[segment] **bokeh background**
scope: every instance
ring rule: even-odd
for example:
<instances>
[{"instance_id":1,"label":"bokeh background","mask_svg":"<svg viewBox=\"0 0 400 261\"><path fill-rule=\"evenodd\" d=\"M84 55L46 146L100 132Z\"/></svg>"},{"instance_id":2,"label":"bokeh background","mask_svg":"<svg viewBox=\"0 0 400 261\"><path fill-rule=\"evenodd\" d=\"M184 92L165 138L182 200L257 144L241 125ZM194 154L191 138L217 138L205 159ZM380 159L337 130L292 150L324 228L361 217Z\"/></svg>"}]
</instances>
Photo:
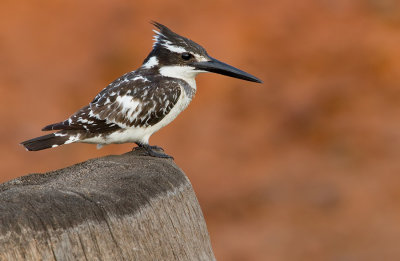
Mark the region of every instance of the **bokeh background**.
<instances>
[{"instance_id":1,"label":"bokeh background","mask_svg":"<svg viewBox=\"0 0 400 261\"><path fill-rule=\"evenodd\" d=\"M132 145L110 145L98 151L93 145L77 144L29 154L17 143L41 134L42 126L62 120L87 103L110 82L122 74L138 67L151 49L153 32L149 20L156 20L205 46L212 56L249 72L265 81L261 85L212 74L198 75L198 93L190 107L171 124L152 137L151 143L163 146L190 178L200 201L208 226L217 260L400 260L400 32L400 2L396 0L279 0L255 0L153 1L104 0L80 1L54 0L22 1L2 0L0 6L0 182L29 173L48 171L104 155L125 153Z\"/></svg>"}]
</instances>

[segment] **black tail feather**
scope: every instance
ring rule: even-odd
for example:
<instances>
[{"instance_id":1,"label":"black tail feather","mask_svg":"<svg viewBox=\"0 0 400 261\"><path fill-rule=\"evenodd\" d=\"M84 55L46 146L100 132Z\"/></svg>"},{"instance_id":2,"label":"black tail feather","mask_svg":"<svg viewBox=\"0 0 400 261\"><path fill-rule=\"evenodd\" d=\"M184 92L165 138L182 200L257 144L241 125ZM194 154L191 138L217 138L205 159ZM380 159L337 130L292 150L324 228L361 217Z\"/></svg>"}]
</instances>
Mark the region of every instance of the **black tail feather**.
<instances>
[{"instance_id":1,"label":"black tail feather","mask_svg":"<svg viewBox=\"0 0 400 261\"><path fill-rule=\"evenodd\" d=\"M21 145L22 145L29 151L36 151L50 148L62 145L69 139L69 135L59 136L55 135L55 133L54 133L42 136L22 142Z\"/></svg>"},{"instance_id":2,"label":"black tail feather","mask_svg":"<svg viewBox=\"0 0 400 261\"><path fill-rule=\"evenodd\" d=\"M42 127L42 131L43 131L60 130L65 129L66 125L65 122L61 122L57 123L48 125L43 128Z\"/></svg>"}]
</instances>

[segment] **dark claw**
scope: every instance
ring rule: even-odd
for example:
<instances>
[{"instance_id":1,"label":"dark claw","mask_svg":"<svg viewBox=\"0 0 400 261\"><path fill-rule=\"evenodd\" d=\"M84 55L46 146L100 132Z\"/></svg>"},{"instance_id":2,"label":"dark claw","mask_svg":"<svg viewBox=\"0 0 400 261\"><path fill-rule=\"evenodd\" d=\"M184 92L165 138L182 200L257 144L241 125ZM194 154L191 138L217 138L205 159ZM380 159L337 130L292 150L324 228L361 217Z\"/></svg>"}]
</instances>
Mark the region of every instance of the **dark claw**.
<instances>
[{"instance_id":1,"label":"dark claw","mask_svg":"<svg viewBox=\"0 0 400 261\"><path fill-rule=\"evenodd\" d=\"M155 150L159 150L163 151L165 150L161 147L157 146L148 146L150 149Z\"/></svg>"},{"instance_id":2,"label":"dark claw","mask_svg":"<svg viewBox=\"0 0 400 261\"><path fill-rule=\"evenodd\" d=\"M167 158L174 159L173 157L164 153L160 153L156 152L149 148L149 149L145 151L147 152L149 156L161 158Z\"/></svg>"},{"instance_id":3,"label":"dark claw","mask_svg":"<svg viewBox=\"0 0 400 261\"><path fill-rule=\"evenodd\" d=\"M173 157L164 153L161 153L154 151L154 149L164 151L161 147L157 146L149 146L151 145L137 143L138 147L132 149L134 150L137 148L141 148L150 156L160 158L167 158L174 159Z\"/></svg>"}]
</instances>

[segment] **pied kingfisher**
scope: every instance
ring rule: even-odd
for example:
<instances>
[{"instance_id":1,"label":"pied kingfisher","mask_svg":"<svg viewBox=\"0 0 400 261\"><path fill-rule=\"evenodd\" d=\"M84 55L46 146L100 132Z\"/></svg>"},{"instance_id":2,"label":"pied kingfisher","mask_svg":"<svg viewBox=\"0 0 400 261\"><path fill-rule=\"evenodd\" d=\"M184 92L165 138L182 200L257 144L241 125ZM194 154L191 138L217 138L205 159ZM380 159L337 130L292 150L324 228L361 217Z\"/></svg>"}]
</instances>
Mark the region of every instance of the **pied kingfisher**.
<instances>
[{"instance_id":1,"label":"pied kingfisher","mask_svg":"<svg viewBox=\"0 0 400 261\"><path fill-rule=\"evenodd\" d=\"M197 74L204 72L212 72L253 82L262 83L259 79L245 72L212 58L203 47L189 39L175 33L165 26L156 22L151 22L159 31L154 30L155 34L153 49L144 61L141 67L134 71L129 72L112 82L97 95L90 104L80 109L65 121L49 125L41 130L46 131L58 131L53 133L25 141L21 143L28 151L36 151L59 146L65 144L80 142L97 144L98 148L108 144L117 143L134 143L143 148L149 156L171 158L167 155L153 150L162 148L148 145L150 136L171 122L186 108L193 98L196 92L196 85L195 78Z\"/></svg>"}]
</instances>

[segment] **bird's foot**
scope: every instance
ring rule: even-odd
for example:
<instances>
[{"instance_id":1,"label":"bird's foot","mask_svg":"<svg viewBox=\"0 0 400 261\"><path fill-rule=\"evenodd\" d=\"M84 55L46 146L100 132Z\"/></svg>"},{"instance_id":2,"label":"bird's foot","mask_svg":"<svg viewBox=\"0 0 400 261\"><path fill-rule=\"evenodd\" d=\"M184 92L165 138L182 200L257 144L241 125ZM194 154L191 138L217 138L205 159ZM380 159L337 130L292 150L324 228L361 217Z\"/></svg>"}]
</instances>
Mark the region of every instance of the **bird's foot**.
<instances>
[{"instance_id":1,"label":"bird's foot","mask_svg":"<svg viewBox=\"0 0 400 261\"><path fill-rule=\"evenodd\" d=\"M145 148L146 150L146 152L149 156L161 158L167 158L174 159L173 157L164 153L159 153L150 148L151 146L147 147L149 148Z\"/></svg>"},{"instance_id":2,"label":"bird's foot","mask_svg":"<svg viewBox=\"0 0 400 261\"><path fill-rule=\"evenodd\" d=\"M157 146L151 146L147 144L141 144L137 143L138 147L132 149L134 150L137 148L142 148L147 154L148 155L153 157L162 158L169 158L174 159L173 157L164 153L160 153L153 150L159 150L164 151L161 147Z\"/></svg>"},{"instance_id":3,"label":"bird's foot","mask_svg":"<svg viewBox=\"0 0 400 261\"><path fill-rule=\"evenodd\" d=\"M151 146L149 145L148 147L153 150L159 150L163 151L165 150L161 147L157 146Z\"/></svg>"}]
</instances>

